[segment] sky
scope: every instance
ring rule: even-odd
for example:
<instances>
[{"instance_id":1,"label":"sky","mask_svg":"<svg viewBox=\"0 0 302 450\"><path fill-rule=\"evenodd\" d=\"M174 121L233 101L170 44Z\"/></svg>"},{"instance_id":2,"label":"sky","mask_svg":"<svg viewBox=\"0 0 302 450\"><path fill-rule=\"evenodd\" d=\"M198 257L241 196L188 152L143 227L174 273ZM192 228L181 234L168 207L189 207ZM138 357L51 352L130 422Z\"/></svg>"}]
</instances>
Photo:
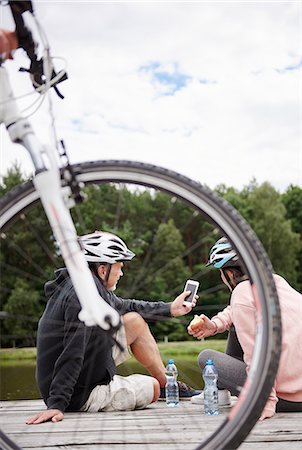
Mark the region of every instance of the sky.
<instances>
[{"instance_id":1,"label":"sky","mask_svg":"<svg viewBox=\"0 0 302 450\"><path fill-rule=\"evenodd\" d=\"M279 192L284 192L290 184L302 185L302 2L288 1L161 2L35 1L34 5L37 16L47 35L53 56L59 57L55 62L56 69L66 68L69 78L59 86L65 98L61 101L54 93L52 100L58 138L63 139L72 162L101 159L127 159L147 162L168 168L214 188L222 183L240 190L255 178L259 184L268 180ZM3 126L1 133L1 175L16 161L20 161L25 172L29 175L32 166L26 151L11 143ZM31 84L26 74L17 72L20 66L29 67L22 50L17 50L14 60L6 63L17 96L31 92ZM49 143L51 133L47 102L46 100L30 119L37 134L43 143ZM8 7L0 7L1 27L13 29L13 24ZM19 100L21 110L33 104L38 93ZM25 115L37 108L37 102L33 108L26 109Z\"/></svg>"}]
</instances>

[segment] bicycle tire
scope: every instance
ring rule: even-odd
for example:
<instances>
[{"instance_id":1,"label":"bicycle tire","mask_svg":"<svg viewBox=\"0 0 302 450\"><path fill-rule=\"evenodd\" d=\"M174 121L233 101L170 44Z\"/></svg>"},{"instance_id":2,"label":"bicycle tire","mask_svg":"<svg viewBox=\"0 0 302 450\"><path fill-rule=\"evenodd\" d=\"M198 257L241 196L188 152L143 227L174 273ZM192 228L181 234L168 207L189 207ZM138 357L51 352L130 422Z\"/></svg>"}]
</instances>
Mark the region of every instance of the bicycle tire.
<instances>
[{"instance_id":1,"label":"bicycle tire","mask_svg":"<svg viewBox=\"0 0 302 450\"><path fill-rule=\"evenodd\" d=\"M238 447L250 432L262 412L274 382L278 367L281 344L281 327L279 303L272 275L272 268L269 260L260 242L250 227L234 208L207 187L173 171L149 164L131 161L114 160L84 162L73 165L73 169L77 175L78 180L86 184L99 184L109 182L133 183L161 190L181 199L201 212L230 239L241 256L247 269L251 283L255 285L257 290L262 317L262 323L256 336L254 356L249 374L250 387L237 407L233 408L226 419L212 435L198 446L198 449L234 449ZM17 187L3 197L0 202L1 213L0 222L2 232L17 219L19 215L35 205L40 200L31 180L23 185ZM61 186L64 190L64 181Z\"/></svg>"}]
</instances>

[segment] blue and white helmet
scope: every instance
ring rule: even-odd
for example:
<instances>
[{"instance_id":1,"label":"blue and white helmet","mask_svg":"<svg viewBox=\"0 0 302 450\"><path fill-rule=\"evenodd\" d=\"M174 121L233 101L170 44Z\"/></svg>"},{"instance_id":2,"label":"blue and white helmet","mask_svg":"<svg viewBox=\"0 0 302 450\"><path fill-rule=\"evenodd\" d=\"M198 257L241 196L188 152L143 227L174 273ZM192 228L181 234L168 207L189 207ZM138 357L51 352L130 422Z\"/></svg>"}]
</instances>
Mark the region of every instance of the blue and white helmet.
<instances>
[{"instance_id":1,"label":"blue and white helmet","mask_svg":"<svg viewBox=\"0 0 302 450\"><path fill-rule=\"evenodd\" d=\"M220 269L226 267L233 267L240 266L240 262L237 260L239 259L236 252L233 248L230 242L224 237L222 237L217 241L211 249L209 255L209 260L206 266L212 265L216 268Z\"/></svg>"},{"instance_id":2,"label":"blue and white helmet","mask_svg":"<svg viewBox=\"0 0 302 450\"><path fill-rule=\"evenodd\" d=\"M84 254L86 258L87 262L97 262L107 264L113 264L118 262L129 261L136 255L128 249L124 241L117 236L111 233L105 232L95 231L94 233L80 237L80 244L84 250Z\"/></svg>"}]
</instances>

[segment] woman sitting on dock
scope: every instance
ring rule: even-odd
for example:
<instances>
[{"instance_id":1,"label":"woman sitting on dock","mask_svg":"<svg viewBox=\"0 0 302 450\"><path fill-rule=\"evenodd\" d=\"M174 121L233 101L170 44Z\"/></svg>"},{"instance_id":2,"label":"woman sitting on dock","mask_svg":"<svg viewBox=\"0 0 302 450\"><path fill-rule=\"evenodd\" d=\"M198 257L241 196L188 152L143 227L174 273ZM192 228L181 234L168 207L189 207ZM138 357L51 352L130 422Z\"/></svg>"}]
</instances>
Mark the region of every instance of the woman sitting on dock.
<instances>
[{"instance_id":1,"label":"woman sitting on dock","mask_svg":"<svg viewBox=\"0 0 302 450\"><path fill-rule=\"evenodd\" d=\"M202 313L199 326L192 329L188 326L188 332L199 340L229 330L226 354L212 350L205 350L200 353L198 360L199 366L203 369L208 358L214 360L218 373L218 385L221 390L218 397L224 402L229 396L227 390L237 397L246 379L246 373L249 369L253 353L256 321L256 311L255 302L250 283L238 256L226 238L220 238L210 251L208 265L212 265L220 270L221 278L223 282L229 289L231 293L230 305L211 319ZM259 420L272 417L277 412L302 412L302 295L291 287L283 277L273 274L281 308L282 330L282 346L279 367L274 386ZM194 402L203 402L203 393L191 399Z\"/></svg>"}]
</instances>

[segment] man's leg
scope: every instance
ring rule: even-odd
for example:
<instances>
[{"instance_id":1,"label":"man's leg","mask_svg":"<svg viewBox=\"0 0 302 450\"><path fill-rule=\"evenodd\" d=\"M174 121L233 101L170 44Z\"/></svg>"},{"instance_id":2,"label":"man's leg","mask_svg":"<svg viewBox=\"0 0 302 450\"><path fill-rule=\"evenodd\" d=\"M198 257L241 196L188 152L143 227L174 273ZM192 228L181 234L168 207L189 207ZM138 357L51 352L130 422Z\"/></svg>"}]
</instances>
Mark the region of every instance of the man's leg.
<instances>
[{"instance_id":1,"label":"man's leg","mask_svg":"<svg viewBox=\"0 0 302 450\"><path fill-rule=\"evenodd\" d=\"M123 411L146 408L150 403L154 402L158 399L160 391L158 380L150 376L138 374L134 374L126 377L115 375L108 385L97 385L92 391L86 403L82 406L81 411L97 412L98 411Z\"/></svg>"},{"instance_id":2,"label":"man's leg","mask_svg":"<svg viewBox=\"0 0 302 450\"><path fill-rule=\"evenodd\" d=\"M136 312L125 313L123 319L127 341L127 345L129 345L134 356L148 371L152 377L159 381L160 387L164 387L166 382L165 370L158 347L154 338L151 333L148 325L142 317Z\"/></svg>"},{"instance_id":3,"label":"man's leg","mask_svg":"<svg viewBox=\"0 0 302 450\"><path fill-rule=\"evenodd\" d=\"M158 347L155 340L150 331L148 325L142 317L137 313L131 312L124 315L123 319L127 343L130 347L134 356L148 371L153 378L157 380L160 386L160 397L165 397L164 389L166 382L165 367L162 361ZM200 393L200 391L194 389L182 382L178 380L179 392L179 397L182 399L189 398ZM155 398L157 394L155 390Z\"/></svg>"}]
</instances>

